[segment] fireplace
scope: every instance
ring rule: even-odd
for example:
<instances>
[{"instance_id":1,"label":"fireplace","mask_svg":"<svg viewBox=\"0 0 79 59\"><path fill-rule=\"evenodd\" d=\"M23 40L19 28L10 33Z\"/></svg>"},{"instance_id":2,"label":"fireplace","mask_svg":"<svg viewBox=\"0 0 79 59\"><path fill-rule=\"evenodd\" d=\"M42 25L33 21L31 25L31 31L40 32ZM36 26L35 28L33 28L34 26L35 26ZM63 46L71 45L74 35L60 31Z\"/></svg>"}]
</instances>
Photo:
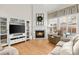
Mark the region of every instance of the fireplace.
<instances>
[{"instance_id":1,"label":"fireplace","mask_svg":"<svg viewBox=\"0 0 79 59\"><path fill-rule=\"evenodd\" d=\"M35 34L36 36L36 38L44 38L45 34L44 30L36 30Z\"/></svg>"}]
</instances>

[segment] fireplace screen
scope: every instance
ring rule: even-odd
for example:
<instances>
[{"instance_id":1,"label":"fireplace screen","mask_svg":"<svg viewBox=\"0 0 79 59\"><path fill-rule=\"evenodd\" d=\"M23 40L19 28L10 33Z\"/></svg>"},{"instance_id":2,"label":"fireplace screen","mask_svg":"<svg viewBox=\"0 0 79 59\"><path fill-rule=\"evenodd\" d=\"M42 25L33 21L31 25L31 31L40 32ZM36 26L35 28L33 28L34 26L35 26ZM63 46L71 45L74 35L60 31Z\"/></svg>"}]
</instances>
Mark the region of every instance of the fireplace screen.
<instances>
[{"instance_id":1,"label":"fireplace screen","mask_svg":"<svg viewBox=\"0 0 79 59\"><path fill-rule=\"evenodd\" d=\"M36 34L36 38L44 38L44 31L36 31L35 36Z\"/></svg>"}]
</instances>

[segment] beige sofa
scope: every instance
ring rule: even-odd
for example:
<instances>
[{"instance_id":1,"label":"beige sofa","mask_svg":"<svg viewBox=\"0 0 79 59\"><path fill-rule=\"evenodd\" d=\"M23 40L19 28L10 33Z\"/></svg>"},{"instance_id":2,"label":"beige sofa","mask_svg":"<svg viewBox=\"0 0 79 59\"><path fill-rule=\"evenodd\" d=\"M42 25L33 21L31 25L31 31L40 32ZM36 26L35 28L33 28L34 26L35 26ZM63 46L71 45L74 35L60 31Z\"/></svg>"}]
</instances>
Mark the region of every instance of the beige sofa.
<instances>
[{"instance_id":1,"label":"beige sofa","mask_svg":"<svg viewBox=\"0 0 79 59\"><path fill-rule=\"evenodd\" d=\"M79 34L75 35L75 36L71 38L71 40L67 42L66 40L66 42L62 40L63 41L59 41L56 45L56 47L48 54L51 55L79 55Z\"/></svg>"},{"instance_id":2,"label":"beige sofa","mask_svg":"<svg viewBox=\"0 0 79 59\"><path fill-rule=\"evenodd\" d=\"M19 53L17 49L13 47L10 46L3 48L0 46L0 55L18 55Z\"/></svg>"}]
</instances>

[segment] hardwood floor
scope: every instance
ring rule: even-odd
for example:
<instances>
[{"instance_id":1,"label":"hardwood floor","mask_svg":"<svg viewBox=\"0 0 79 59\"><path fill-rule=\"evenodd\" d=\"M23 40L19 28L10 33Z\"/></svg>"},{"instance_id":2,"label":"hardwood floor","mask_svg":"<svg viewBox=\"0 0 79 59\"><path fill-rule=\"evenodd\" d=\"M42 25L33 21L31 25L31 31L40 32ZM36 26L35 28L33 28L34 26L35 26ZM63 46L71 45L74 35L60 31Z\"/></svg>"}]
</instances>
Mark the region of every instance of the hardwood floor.
<instances>
[{"instance_id":1,"label":"hardwood floor","mask_svg":"<svg viewBox=\"0 0 79 59\"><path fill-rule=\"evenodd\" d=\"M24 42L18 44L12 45L14 47L18 49L21 56L22 55L46 55L52 50L54 50L52 49L56 46L53 44L49 43L47 39L41 39L43 40L36 39L38 40L32 40Z\"/></svg>"}]
</instances>

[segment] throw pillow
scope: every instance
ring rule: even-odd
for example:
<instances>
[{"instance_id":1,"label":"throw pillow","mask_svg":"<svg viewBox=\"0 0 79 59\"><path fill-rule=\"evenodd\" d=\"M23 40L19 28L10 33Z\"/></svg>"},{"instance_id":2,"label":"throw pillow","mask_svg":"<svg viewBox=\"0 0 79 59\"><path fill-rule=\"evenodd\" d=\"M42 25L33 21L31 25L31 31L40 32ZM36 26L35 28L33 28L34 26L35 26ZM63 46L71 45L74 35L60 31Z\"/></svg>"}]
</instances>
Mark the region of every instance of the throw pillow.
<instances>
[{"instance_id":1,"label":"throw pillow","mask_svg":"<svg viewBox=\"0 0 79 59\"><path fill-rule=\"evenodd\" d=\"M60 55L72 55L72 45L73 45L72 41L68 41L70 42L65 43L62 47L60 51Z\"/></svg>"}]
</instances>

